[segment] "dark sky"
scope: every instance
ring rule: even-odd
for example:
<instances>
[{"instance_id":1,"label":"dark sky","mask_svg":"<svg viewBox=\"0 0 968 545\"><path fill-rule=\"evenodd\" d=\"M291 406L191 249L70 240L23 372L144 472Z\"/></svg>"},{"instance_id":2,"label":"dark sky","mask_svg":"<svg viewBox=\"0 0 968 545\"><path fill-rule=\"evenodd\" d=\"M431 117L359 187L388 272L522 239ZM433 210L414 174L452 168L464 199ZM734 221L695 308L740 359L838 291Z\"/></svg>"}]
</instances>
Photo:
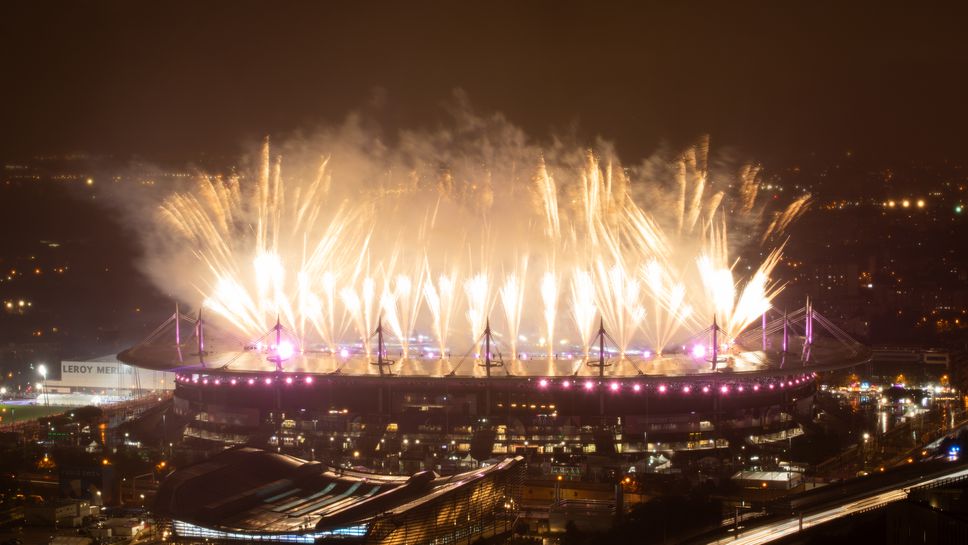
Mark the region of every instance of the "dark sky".
<instances>
[{"instance_id":1,"label":"dark sky","mask_svg":"<svg viewBox=\"0 0 968 545\"><path fill-rule=\"evenodd\" d=\"M436 123L455 88L464 90L477 110L501 112L539 138L576 124L584 136L600 135L617 142L624 156L645 155L661 140L678 145L708 131L719 145L735 146L766 161L855 151L878 160L963 157L968 111L968 40L965 33L966 9L956 3L894 8L883 2L771 2L762 4L670 2L634 8L600 2L441 2L433 3L289 2L8 2L0 4L0 158L71 150L188 161L203 153L236 154L244 141L334 122L383 96L377 116L388 129Z\"/></svg>"}]
</instances>

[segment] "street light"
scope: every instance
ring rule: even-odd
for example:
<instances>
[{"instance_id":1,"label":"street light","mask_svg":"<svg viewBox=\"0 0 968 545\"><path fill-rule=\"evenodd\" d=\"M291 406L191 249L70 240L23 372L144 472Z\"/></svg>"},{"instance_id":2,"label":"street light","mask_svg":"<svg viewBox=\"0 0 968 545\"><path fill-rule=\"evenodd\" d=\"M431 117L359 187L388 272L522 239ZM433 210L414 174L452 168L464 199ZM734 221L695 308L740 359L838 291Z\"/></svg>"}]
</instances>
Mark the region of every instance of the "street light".
<instances>
[{"instance_id":1,"label":"street light","mask_svg":"<svg viewBox=\"0 0 968 545\"><path fill-rule=\"evenodd\" d=\"M47 368L45 364L40 364L36 367L38 372L41 376L43 381L43 390L45 406L47 409L47 413L48 417L50 416L49 397L48 391L46 383L47 373Z\"/></svg>"}]
</instances>

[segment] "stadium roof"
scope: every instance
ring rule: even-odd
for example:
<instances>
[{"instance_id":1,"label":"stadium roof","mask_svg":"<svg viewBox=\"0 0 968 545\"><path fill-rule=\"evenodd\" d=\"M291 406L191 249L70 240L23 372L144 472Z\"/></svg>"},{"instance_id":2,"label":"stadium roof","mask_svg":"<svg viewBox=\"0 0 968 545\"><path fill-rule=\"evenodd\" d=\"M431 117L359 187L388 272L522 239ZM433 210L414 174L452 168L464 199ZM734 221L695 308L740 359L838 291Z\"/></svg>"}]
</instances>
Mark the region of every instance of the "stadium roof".
<instances>
[{"instance_id":1,"label":"stadium roof","mask_svg":"<svg viewBox=\"0 0 968 545\"><path fill-rule=\"evenodd\" d=\"M381 376L380 366L374 364L376 347L372 346L368 357L359 342L342 345L336 353L322 346L301 345L282 361L275 359L269 330L265 342L239 339L230 333L206 323L200 340L196 319L180 314L177 320L173 317L140 343L119 354L119 360L132 365L159 370L247 373L275 372L279 362L283 371L311 374L338 374L346 376ZM822 327L807 330L806 312L802 309L766 324L765 347L763 328L754 328L729 341L729 347L717 355L716 371L755 374L775 374L808 369L812 370L850 366L869 360L871 352L814 310L813 321ZM652 376L687 377L712 373L709 331L699 333L681 349L658 355L647 352L632 352L622 358L606 350L605 377ZM585 358L580 347L562 346L560 351L549 358L542 349L536 353L522 348L517 359L506 361L490 370L491 377L568 376L595 376L599 374L597 350ZM483 378L488 372L475 354L441 356L437 351L411 345L411 358L400 358L398 349L392 346L386 348L387 357L397 360L383 369L394 374L415 377Z\"/></svg>"},{"instance_id":2,"label":"stadium roof","mask_svg":"<svg viewBox=\"0 0 968 545\"><path fill-rule=\"evenodd\" d=\"M409 477L389 476L338 470L286 455L248 447L237 447L225 451L203 462L175 471L164 480L156 497L155 509L161 515L173 519L178 533L218 539L255 539L255 535L274 535L281 541L309 541L321 537L364 537L370 521L379 516L388 516L409 510L450 491L485 478L492 472L499 472L521 462L521 458L511 458L481 470L442 478L428 470Z\"/></svg>"}]
</instances>

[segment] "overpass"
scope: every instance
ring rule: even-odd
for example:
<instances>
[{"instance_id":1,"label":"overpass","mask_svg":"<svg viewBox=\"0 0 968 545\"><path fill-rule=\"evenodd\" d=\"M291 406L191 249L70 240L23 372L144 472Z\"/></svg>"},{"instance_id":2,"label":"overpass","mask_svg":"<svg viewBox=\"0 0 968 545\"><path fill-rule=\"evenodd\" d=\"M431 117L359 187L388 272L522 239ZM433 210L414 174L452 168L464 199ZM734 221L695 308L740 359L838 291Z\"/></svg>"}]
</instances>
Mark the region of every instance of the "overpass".
<instances>
[{"instance_id":1,"label":"overpass","mask_svg":"<svg viewBox=\"0 0 968 545\"><path fill-rule=\"evenodd\" d=\"M890 503L907 498L908 492L914 489L937 487L968 478L968 463L935 460L901 467L887 472L864 477L790 496L779 501L768 510L772 513L745 527L724 527L714 532L689 541L694 544L719 544L756 545L769 543L804 530L848 516L862 514L885 506Z\"/></svg>"}]
</instances>

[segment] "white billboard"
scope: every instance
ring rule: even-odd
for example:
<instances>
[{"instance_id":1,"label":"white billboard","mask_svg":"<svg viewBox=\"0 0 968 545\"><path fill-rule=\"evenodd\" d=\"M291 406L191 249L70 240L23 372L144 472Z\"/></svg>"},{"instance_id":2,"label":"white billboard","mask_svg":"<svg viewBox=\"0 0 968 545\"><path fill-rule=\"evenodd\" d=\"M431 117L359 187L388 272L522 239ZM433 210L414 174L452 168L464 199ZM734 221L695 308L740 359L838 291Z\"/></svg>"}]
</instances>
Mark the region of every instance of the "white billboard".
<instances>
[{"instance_id":1,"label":"white billboard","mask_svg":"<svg viewBox=\"0 0 968 545\"><path fill-rule=\"evenodd\" d=\"M114 355L87 361L74 361L66 360L61 362L61 380L47 380L47 387L54 388L90 389L99 391L118 390L174 390L174 374L169 372L147 370L129 366L121 363Z\"/></svg>"}]
</instances>

